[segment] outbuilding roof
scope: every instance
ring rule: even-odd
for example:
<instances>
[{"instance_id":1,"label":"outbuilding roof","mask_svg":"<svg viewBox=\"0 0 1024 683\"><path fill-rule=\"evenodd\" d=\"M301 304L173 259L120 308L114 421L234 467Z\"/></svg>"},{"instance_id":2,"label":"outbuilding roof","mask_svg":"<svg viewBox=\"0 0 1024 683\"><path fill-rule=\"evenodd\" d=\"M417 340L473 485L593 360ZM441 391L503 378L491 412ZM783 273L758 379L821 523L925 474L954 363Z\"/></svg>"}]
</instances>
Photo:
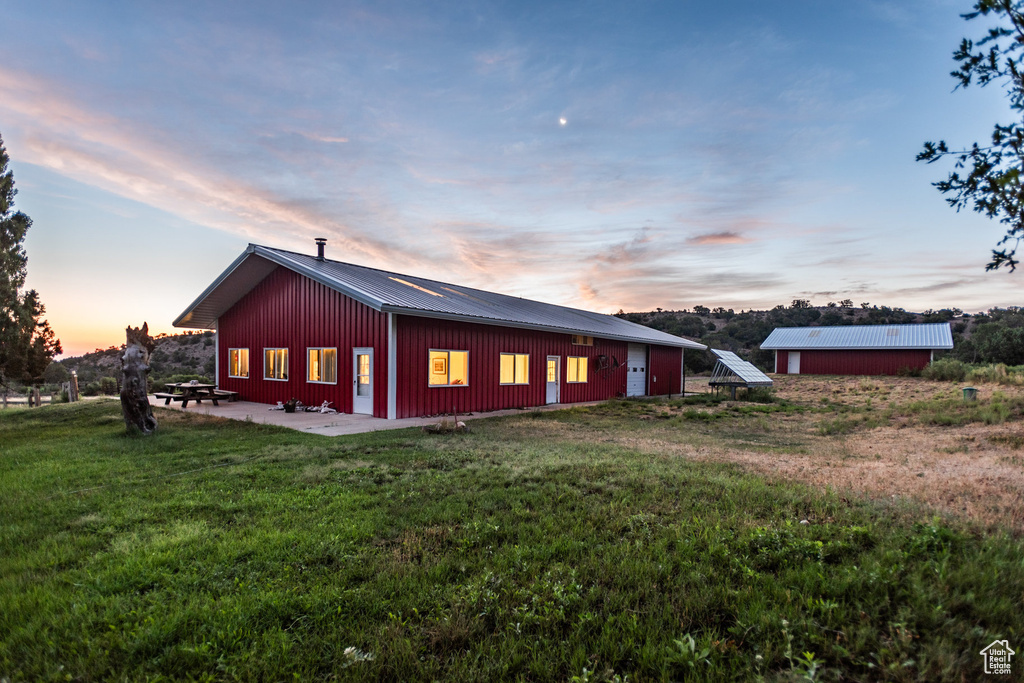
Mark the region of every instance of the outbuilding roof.
<instances>
[{"instance_id":1,"label":"outbuilding roof","mask_svg":"<svg viewBox=\"0 0 1024 683\"><path fill-rule=\"evenodd\" d=\"M275 269L284 267L344 294L378 311L435 318L592 336L607 339L694 349L706 349L702 344L609 315L560 306L327 259L319 260L314 256L252 244L172 323L177 327L213 329L218 318Z\"/></svg>"},{"instance_id":2,"label":"outbuilding roof","mask_svg":"<svg viewBox=\"0 0 1024 683\"><path fill-rule=\"evenodd\" d=\"M890 325L861 325L789 328L776 328L760 346L764 350L888 349L953 349L953 342L949 322L942 323Z\"/></svg>"}]
</instances>

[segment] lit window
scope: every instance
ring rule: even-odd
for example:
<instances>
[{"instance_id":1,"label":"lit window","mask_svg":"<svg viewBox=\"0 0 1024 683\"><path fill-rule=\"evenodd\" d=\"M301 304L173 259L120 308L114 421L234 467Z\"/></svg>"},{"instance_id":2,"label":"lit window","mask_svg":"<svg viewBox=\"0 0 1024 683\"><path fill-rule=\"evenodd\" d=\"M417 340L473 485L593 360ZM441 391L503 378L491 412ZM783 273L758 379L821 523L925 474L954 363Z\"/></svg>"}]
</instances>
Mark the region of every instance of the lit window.
<instances>
[{"instance_id":1,"label":"lit window","mask_svg":"<svg viewBox=\"0 0 1024 683\"><path fill-rule=\"evenodd\" d=\"M572 344L574 345L593 346L593 336L576 335L572 335Z\"/></svg>"},{"instance_id":2,"label":"lit window","mask_svg":"<svg viewBox=\"0 0 1024 683\"><path fill-rule=\"evenodd\" d=\"M558 381L558 375L557 371L558 367L558 361L554 359L548 359L547 364L547 383L554 383Z\"/></svg>"},{"instance_id":3,"label":"lit window","mask_svg":"<svg viewBox=\"0 0 1024 683\"><path fill-rule=\"evenodd\" d=\"M266 348L264 351L264 379L285 381L288 380L288 348Z\"/></svg>"},{"instance_id":4,"label":"lit window","mask_svg":"<svg viewBox=\"0 0 1024 683\"><path fill-rule=\"evenodd\" d=\"M587 383L587 375L588 359L585 357L574 357L570 356L567 360L567 382L572 383Z\"/></svg>"},{"instance_id":5,"label":"lit window","mask_svg":"<svg viewBox=\"0 0 1024 683\"><path fill-rule=\"evenodd\" d=\"M229 349L228 368L228 373L229 377L238 378L249 378L249 348L236 348L234 349Z\"/></svg>"},{"instance_id":6,"label":"lit window","mask_svg":"<svg viewBox=\"0 0 1024 683\"><path fill-rule=\"evenodd\" d=\"M430 350L429 355L428 382L429 386L468 386L468 351Z\"/></svg>"},{"instance_id":7,"label":"lit window","mask_svg":"<svg viewBox=\"0 0 1024 683\"><path fill-rule=\"evenodd\" d=\"M308 368L307 381L313 383L322 383L335 384L337 380L337 350L333 348L309 348L308 353Z\"/></svg>"},{"instance_id":8,"label":"lit window","mask_svg":"<svg viewBox=\"0 0 1024 683\"><path fill-rule=\"evenodd\" d=\"M528 354L520 354L502 353L500 356L500 384L507 385L513 385L517 384L522 385L529 383L528 374L528 370L529 358Z\"/></svg>"}]
</instances>

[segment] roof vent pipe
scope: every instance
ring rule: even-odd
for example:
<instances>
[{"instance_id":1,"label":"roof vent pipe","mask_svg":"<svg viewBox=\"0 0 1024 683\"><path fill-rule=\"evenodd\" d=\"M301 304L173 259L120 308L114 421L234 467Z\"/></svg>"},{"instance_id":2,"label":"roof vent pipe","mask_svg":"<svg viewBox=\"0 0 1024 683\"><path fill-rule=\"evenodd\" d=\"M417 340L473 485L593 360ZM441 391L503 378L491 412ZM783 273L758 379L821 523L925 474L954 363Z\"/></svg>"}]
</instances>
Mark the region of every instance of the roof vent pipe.
<instances>
[{"instance_id":1,"label":"roof vent pipe","mask_svg":"<svg viewBox=\"0 0 1024 683\"><path fill-rule=\"evenodd\" d=\"M316 259L319 261L325 261L324 253L326 241L326 238L314 238L317 245L317 255Z\"/></svg>"}]
</instances>

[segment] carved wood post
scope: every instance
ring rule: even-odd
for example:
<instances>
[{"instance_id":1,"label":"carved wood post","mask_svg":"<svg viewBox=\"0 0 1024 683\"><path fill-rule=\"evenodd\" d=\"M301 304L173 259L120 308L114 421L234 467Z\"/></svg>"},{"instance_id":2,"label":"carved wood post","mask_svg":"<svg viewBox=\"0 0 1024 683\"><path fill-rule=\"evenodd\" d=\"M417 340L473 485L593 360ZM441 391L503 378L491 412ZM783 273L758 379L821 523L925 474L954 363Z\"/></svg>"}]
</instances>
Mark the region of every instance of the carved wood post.
<instances>
[{"instance_id":1,"label":"carved wood post","mask_svg":"<svg viewBox=\"0 0 1024 683\"><path fill-rule=\"evenodd\" d=\"M147 389L147 376L150 370L149 357L155 346L154 339L148 335L148 324L144 322L142 328L126 328L127 343L122 359L122 377L120 397L126 428L130 433L137 430L146 436L156 431L157 423L148 400Z\"/></svg>"}]
</instances>

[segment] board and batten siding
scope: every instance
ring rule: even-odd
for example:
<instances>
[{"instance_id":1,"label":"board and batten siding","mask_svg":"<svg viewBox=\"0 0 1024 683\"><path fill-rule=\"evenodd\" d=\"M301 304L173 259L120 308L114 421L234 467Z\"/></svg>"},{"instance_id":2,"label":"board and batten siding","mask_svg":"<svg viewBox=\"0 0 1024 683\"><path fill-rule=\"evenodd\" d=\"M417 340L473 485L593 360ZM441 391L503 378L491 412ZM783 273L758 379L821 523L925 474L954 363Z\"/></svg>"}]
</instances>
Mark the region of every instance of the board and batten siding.
<instances>
[{"instance_id":1,"label":"board and batten siding","mask_svg":"<svg viewBox=\"0 0 1024 683\"><path fill-rule=\"evenodd\" d=\"M921 370L930 363L932 351L927 349L903 349L899 350L800 350L800 374L825 375L897 375L902 368ZM789 350L777 350L776 355L776 374L788 374Z\"/></svg>"},{"instance_id":2,"label":"board and batten siding","mask_svg":"<svg viewBox=\"0 0 1024 683\"><path fill-rule=\"evenodd\" d=\"M679 394L682 377L683 350L679 348L649 345L647 374L649 379L648 390L648 395L660 395Z\"/></svg>"},{"instance_id":3,"label":"board and batten siding","mask_svg":"<svg viewBox=\"0 0 1024 683\"><path fill-rule=\"evenodd\" d=\"M397 369L397 414L398 418L456 412L472 412L545 405L546 361L549 355L560 357L561 403L604 400L624 393L626 380L625 364L627 343L594 338L594 346L571 345L571 335L403 315L398 318ZM429 387L428 382L428 354L431 349L469 351L469 382L465 387ZM500 353L524 353L529 355L529 385L499 385ZM567 356L584 356L588 358L588 381L584 383L567 383ZM598 355L608 356L609 368L597 370ZM610 367L613 355L622 365L614 369Z\"/></svg>"},{"instance_id":4,"label":"board and batten siding","mask_svg":"<svg viewBox=\"0 0 1024 683\"><path fill-rule=\"evenodd\" d=\"M340 412L351 413L353 389L353 347L370 347L374 349L373 378L374 385L373 416L387 417L387 361L388 323L387 316L334 290L284 268L277 268L218 319L219 387L223 389L238 392L242 400L270 404L295 398L307 405L318 405L326 399ZM307 350L311 347L338 348L338 384L307 383ZM288 381L263 380L263 348L284 347L289 349ZM228 351L232 348L249 348L249 379L228 378Z\"/></svg>"},{"instance_id":5,"label":"board and batten siding","mask_svg":"<svg viewBox=\"0 0 1024 683\"><path fill-rule=\"evenodd\" d=\"M775 350L775 374L788 374L788 358L789 350Z\"/></svg>"}]
</instances>

